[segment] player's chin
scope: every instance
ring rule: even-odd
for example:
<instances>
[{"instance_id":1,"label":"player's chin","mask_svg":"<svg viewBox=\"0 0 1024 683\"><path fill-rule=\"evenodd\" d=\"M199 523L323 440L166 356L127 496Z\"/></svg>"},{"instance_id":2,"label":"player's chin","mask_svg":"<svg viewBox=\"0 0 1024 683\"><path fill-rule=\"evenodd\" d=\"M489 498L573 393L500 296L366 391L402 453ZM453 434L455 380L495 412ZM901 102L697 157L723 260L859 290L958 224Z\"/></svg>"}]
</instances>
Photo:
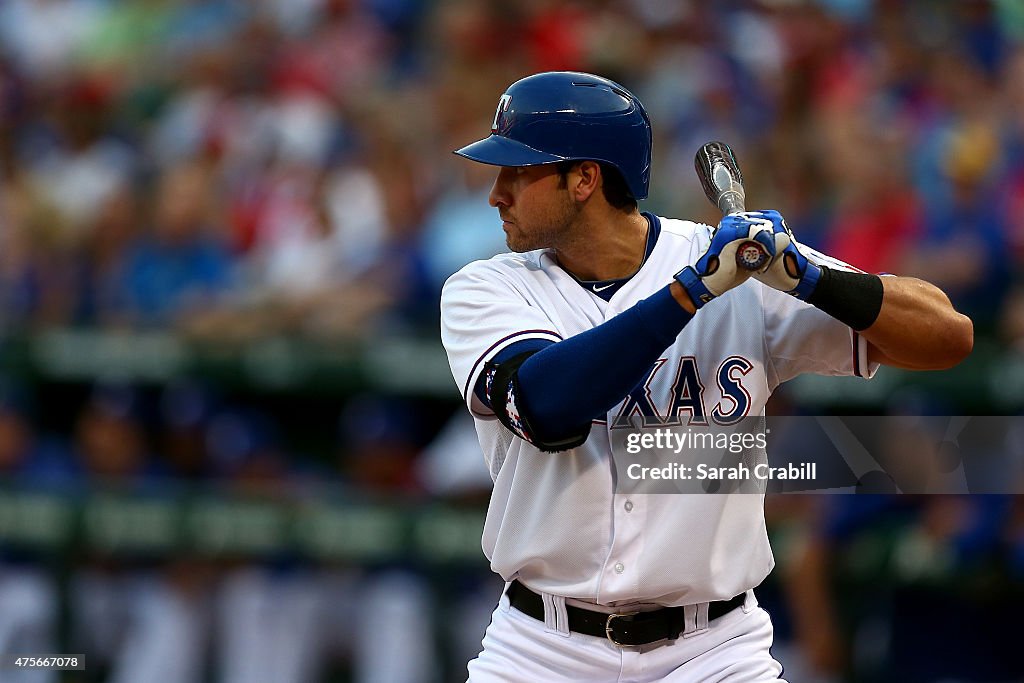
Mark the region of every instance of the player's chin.
<instances>
[{"instance_id":1,"label":"player's chin","mask_svg":"<svg viewBox=\"0 0 1024 683\"><path fill-rule=\"evenodd\" d=\"M503 222L503 227L506 244L510 251L517 253L523 253L546 247L548 239L548 233L541 231L527 230L523 230L518 223Z\"/></svg>"},{"instance_id":2,"label":"player's chin","mask_svg":"<svg viewBox=\"0 0 1024 683\"><path fill-rule=\"evenodd\" d=\"M520 235L518 235L510 231L506 231L506 244L509 250L515 253L523 253L532 250L536 248L527 240Z\"/></svg>"}]
</instances>

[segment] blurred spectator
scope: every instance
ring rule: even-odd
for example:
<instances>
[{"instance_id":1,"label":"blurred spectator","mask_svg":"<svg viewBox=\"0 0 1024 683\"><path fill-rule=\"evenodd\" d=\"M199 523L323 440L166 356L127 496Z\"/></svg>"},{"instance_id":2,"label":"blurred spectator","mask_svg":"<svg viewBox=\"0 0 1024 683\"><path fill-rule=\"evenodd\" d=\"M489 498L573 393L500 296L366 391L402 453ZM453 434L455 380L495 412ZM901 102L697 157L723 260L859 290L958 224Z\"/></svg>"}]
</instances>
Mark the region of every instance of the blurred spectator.
<instances>
[{"instance_id":1,"label":"blurred spectator","mask_svg":"<svg viewBox=\"0 0 1024 683\"><path fill-rule=\"evenodd\" d=\"M465 164L461 170L445 187L426 219L423 230L423 249L429 280L433 290L439 294L444 281L463 266L475 260L484 259L507 250L496 210L488 204L488 196L498 169L478 164ZM460 134L459 139L470 139L471 135Z\"/></svg>"},{"instance_id":2,"label":"blurred spectator","mask_svg":"<svg viewBox=\"0 0 1024 683\"><path fill-rule=\"evenodd\" d=\"M421 429L417 413L407 402L399 398L368 394L352 397L339 417L339 439L338 466L343 479L353 490L372 495L391 494L407 497L422 492L422 487L416 476L415 463L420 451Z\"/></svg>"},{"instance_id":3,"label":"blurred spectator","mask_svg":"<svg viewBox=\"0 0 1024 683\"><path fill-rule=\"evenodd\" d=\"M201 382L185 378L180 378L164 387L159 398L159 427L157 449L169 472L177 479L195 482L206 481L215 475L207 437L207 428L216 408L214 393Z\"/></svg>"},{"instance_id":4,"label":"blurred spectator","mask_svg":"<svg viewBox=\"0 0 1024 683\"><path fill-rule=\"evenodd\" d=\"M959 308L972 317L976 325L992 329L1008 282L1009 263L1007 257L1000 178L1005 166L999 138L999 114L991 79L981 66L962 55L950 54L935 57L930 67L936 101L935 117L920 130L916 175L917 190L924 201L923 231L915 238L914 248L907 251L900 272L928 279L942 288Z\"/></svg>"},{"instance_id":5,"label":"blurred spectator","mask_svg":"<svg viewBox=\"0 0 1024 683\"><path fill-rule=\"evenodd\" d=\"M229 285L230 259L223 220L215 190L214 180L208 170L197 164L169 168L161 177L156 189L152 230L138 239L129 249L116 293L119 298L105 318L141 326L173 326L182 322L189 314L210 304Z\"/></svg>"},{"instance_id":6,"label":"blurred spectator","mask_svg":"<svg viewBox=\"0 0 1024 683\"><path fill-rule=\"evenodd\" d=\"M381 214L376 182L356 169L325 177L310 167L285 167L264 176L258 211L252 217L252 231L245 256L239 261L241 275L232 292L233 301L192 326L195 334L214 336L224 329L234 334L259 336L277 333L297 334L330 339L359 336L367 331L362 327L373 317L394 304L395 294L387 284L375 281L368 269L381 258L382 227L373 217ZM355 216L353 210L366 210L365 215ZM351 200L353 206L338 206Z\"/></svg>"},{"instance_id":7,"label":"blurred spectator","mask_svg":"<svg viewBox=\"0 0 1024 683\"><path fill-rule=\"evenodd\" d=\"M16 65L32 78L44 83L58 77L73 65L76 53L101 16L102 6L101 2L76 0L10 0L0 5L0 42L15 61Z\"/></svg>"},{"instance_id":8,"label":"blurred spectator","mask_svg":"<svg viewBox=\"0 0 1024 683\"><path fill-rule=\"evenodd\" d=\"M112 120L115 114L114 95L108 85L100 80L81 77L38 93L40 107L39 118L26 120L26 128L18 138L20 160L24 165L32 191L38 200L53 211L53 224L46 226L61 244L78 240L105 200L128 183L138 170L135 150L120 137Z\"/></svg>"},{"instance_id":9,"label":"blurred spectator","mask_svg":"<svg viewBox=\"0 0 1024 683\"><path fill-rule=\"evenodd\" d=\"M142 486L155 480L158 475L157 465L149 449L142 414L141 396L136 388L126 384L98 384L77 419L74 437L75 450L84 474L89 481L99 485Z\"/></svg>"},{"instance_id":10,"label":"blurred spectator","mask_svg":"<svg viewBox=\"0 0 1024 683\"><path fill-rule=\"evenodd\" d=\"M241 405L228 405L209 418L206 423L205 450L208 455L207 466L229 489L252 495L274 499L283 495L290 475L298 465L287 453L281 437L279 423L264 411Z\"/></svg>"},{"instance_id":11,"label":"blurred spectator","mask_svg":"<svg viewBox=\"0 0 1024 683\"><path fill-rule=\"evenodd\" d=\"M122 188L104 201L86 235L80 260L72 264L70 270L75 276L73 283L75 287L73 307L68 318L61 322L87 325L106 323L124 295L121 288L130 250L141 232L142 217L140 201L128 188Z\"/></svg>"},{"instance_id":12,"label":"blurred spectator","mask_svg":"<svg viewBox=\"0 0 1024 683\"><path fill-rule=\"evenodd\" d=\"M7 378L0 378L0 478L33 489L67 491L77 483L80 471L66 445L58 438L40 433L36 426L37 418L34 409L34 401L29 390L19 383Z\"/></svg>"}]
</instances>

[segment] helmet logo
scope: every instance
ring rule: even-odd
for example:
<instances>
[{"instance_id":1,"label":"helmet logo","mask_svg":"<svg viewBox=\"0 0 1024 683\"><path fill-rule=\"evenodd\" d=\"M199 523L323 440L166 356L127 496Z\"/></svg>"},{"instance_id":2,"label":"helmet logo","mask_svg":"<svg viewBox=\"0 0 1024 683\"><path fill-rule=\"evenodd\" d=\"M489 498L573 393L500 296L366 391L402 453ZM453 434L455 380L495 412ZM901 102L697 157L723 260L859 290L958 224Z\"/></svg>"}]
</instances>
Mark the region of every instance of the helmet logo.
<instances>
[{"instance_id":1,"label":"helmet logo","mask_svg":"<svg viewBox=\"0 0 1024 683\"><path fill-rule=\"evenodd\" d=\"M498 131L500 122L504 113L509 109L512 99L512 95L506 93L502 95L497 107L491 129L492 133Z\"/></svg>"}]
</instances>

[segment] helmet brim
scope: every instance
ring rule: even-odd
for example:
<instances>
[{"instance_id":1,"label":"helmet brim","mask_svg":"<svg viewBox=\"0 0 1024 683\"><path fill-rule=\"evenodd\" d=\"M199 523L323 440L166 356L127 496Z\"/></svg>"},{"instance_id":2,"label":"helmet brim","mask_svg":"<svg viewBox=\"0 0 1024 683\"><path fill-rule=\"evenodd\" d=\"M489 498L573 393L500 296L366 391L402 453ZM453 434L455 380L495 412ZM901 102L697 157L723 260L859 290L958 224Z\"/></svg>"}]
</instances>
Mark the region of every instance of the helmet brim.
<instances>
[{"instance_id":1,"label":"helmet brim","mask_svg":"<svg viewBox=\"0 0 1024 683\"><path fill-rule=\"evenodd\" d=\"M470 144L452 152L467 159L486 164L511 167L541 165L567 160L567 157L541 152L522 143L499 135L493 134L486 138Z\"/></svg>"}]
</instances>

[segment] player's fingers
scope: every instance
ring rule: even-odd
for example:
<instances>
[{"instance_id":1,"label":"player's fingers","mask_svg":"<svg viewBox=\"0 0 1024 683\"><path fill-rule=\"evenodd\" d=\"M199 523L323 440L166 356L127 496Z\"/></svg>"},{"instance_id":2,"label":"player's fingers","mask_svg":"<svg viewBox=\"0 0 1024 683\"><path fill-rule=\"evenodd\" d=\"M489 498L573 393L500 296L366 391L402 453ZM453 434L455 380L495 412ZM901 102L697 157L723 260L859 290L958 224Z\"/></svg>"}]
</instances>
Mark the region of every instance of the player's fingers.
<instances>
[{"instance_id":1,"label":"player's fingers","mask_svg":"<svg viewBox=\"0 0 1024 683\"><path fill-rule=\"evenodd\" d=\"M775 246L776 254L780 254L788 248L792 243L792 238L788 233L782 232L778 232L773 235Z\"/></svg>"},{"instance_id":2,"label":"player's fingers","mask_svg":"<svg viewBox=\"0 0 1024 683\"><path fill-rule=\"evenodd\" d=\"M782 258L785 251L791 244L791 238L784 232L776 232L771 235L774 246L774 250L772 256L762 268L757 272L766 273L777 262Z\"/></svg>"},{"instance_id":3,"label":"player's fingers","mask_svg":"<svg viewBox=\"0 0 1024 683\"><path fill-rule=\"evenodd\" d=\"M719 228L712 241L723 247L726 244L738 240L751 240L762 230L773 231L771 222L760 218L746 218L741 214L727 215L719 225Z\"/></svg>"},{"instance_id":4,"label":"player's fingers","mask_svg":"<svg viewBox=\"0 0 1024 683\"><path fill-rule=\"evenodd\" d=\"M771 229L764 229L759 231L751 237L751 240L761 245L769 256L774 256L776 253L776 246L774 236L774 234Z\"/></svg>"},{"instance_id":5,"label":"player's fingers","mask_svg":"<svg viewBox=\"0 0 1024 683\"><path fill-rule=\"evenodd\" d=\"M710 279L710 282L706 281L707 286L718 296L739 284L738 279L740 275L739 270L736 266L736 246L731 246L727 253L723 253L721 262L722 266L717 274Z\"/></svg>"},{"instance_id":6,"label":"player's fingers","mask_svg":"<svg viewBox=\"0 0 1024 683\"><path fill-rule=\"evenodd\" d=\"M731 241L725 245L723 247L719 253L720 258L724 261L733 262L735 257L736 252L739 246L745 240L741 239L737 239Z\"/></svg>"},{"instance_id":7,"label":"player's fingers","mask_svg":"<svg viewBox=\"0 0 1024 683\"><path fill-rule=\"evenodd\" d=\"M748 230L750 225L756 223L765 223L767 220L758 216L753 216L746 213L736 213L734 214L729 214L723 217L719 224L719 230L726 231L744 231Z\"/></svg>"},{"instance_id":8,"label":"player's fingers","mask_svg":"<svg viewBox=\"0 0 1024 683\"><path fill-rule=\"evenodd\" d=\"M751 218L746 221L747 225L746 237L751 240L755 239L757 234L761 232L774 233L774 228L771 221L763 218L756 218Z\"/></svg>"},{"instance_id":9,"label":"player's fingers","mask_svg":"<svg viewBox=\"0 0 1024 683\"><path fill-rule=\"evenodd\" d=\"M727 280L728 284L721 289L724 291L741 283L749 277L753 271L738 266L738 262L737 255L740 249L749 248L744 246L749 244L749 240L744 239L734 241L728 244L722 251L720 255L720 261L724 272L720 277ZM728 268L726 271L726 264Z\"/></svg>"},{"instance_id":10,"label":"player's fingers","mask_svg":"<svg viewBox=\"0 0 1024 683\"><path fill-rule=\"evenodd\" d=\"M771 222L763 219L756 219L751 222L743 242L749 245L752 242L763 250L763 255L760 257L770 261L776 254L773 228ZM759 263L757 267L759 269L764 266Z\"/></svg>"},{"instance_id":11,"label":"player's fingers","mask_svg":"<svg viewBox=\"0 0 1024 683\"><path fill-rule=\"evenodd\" d=\"M777 223L781 221L782 217L778 211L770 209L764 210L753 210L741 212L733 215L741 216L751 220L757 219L766 220L773 223Z\"/></svg>"},{"instance_id":12,"label":"player's fingers","mask_svg":"<svg viewBox=\"0 0 1024 683\"><path fill-rule=\"evenodd\" d=\"M746 225L746 222L737 215L727 215L719 222L718 227L715 233L715 239L730 241L735 237L737 230Z\"/></svg>"}]
</instances>

